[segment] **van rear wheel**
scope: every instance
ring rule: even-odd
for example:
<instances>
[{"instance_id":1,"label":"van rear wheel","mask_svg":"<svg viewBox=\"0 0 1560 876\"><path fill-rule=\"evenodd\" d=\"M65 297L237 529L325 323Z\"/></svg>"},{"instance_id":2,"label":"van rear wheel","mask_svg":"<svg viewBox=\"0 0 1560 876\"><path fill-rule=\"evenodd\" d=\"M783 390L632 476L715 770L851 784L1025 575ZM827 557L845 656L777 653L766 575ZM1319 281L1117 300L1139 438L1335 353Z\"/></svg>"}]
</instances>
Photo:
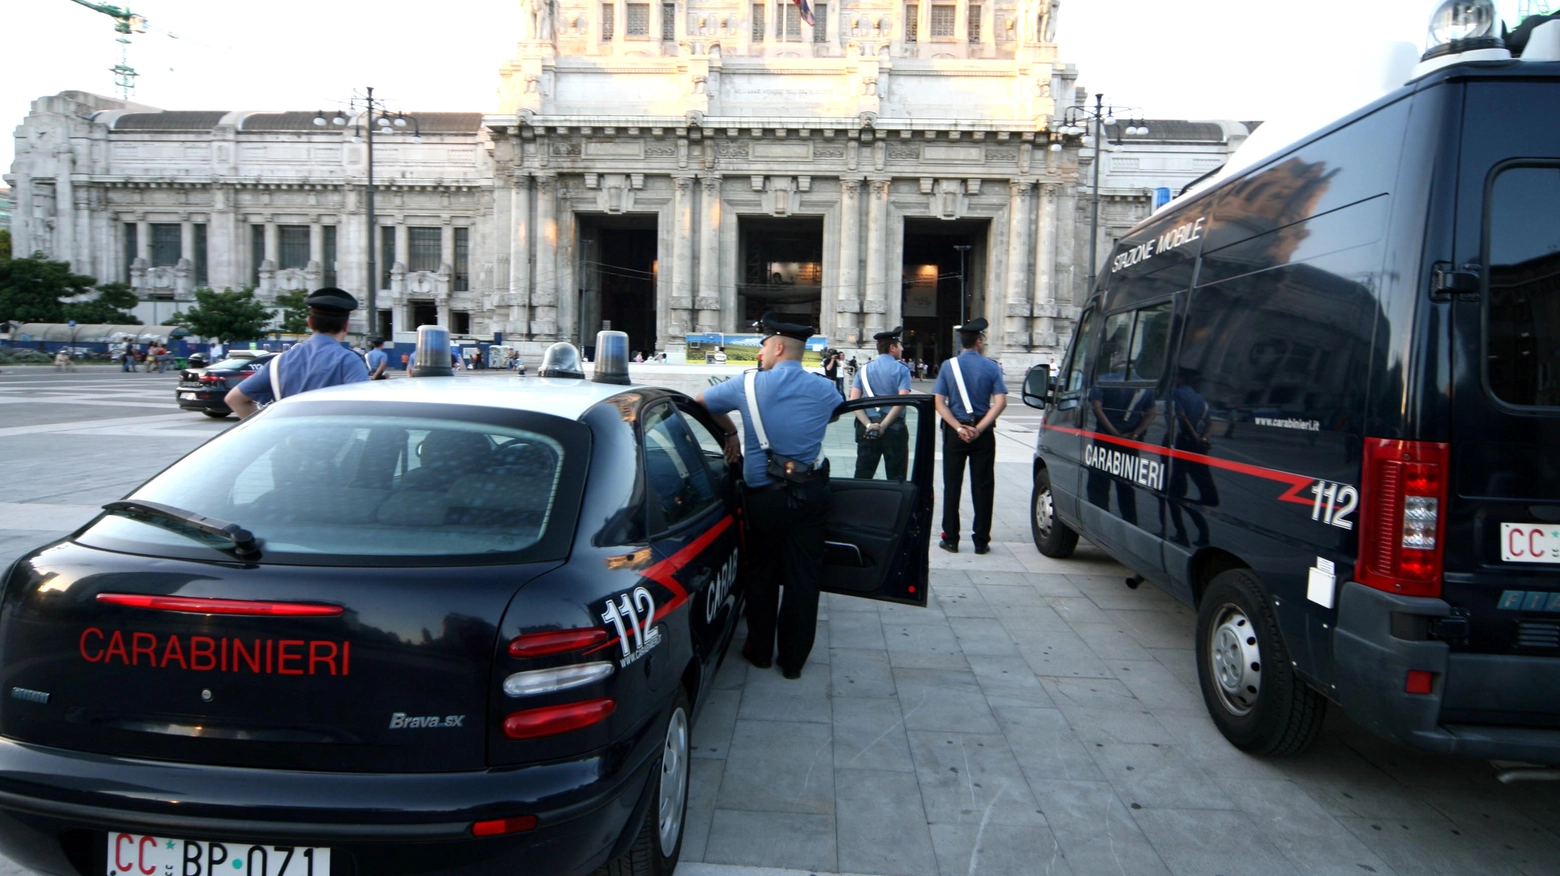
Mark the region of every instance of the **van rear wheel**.
<instances>
[{"instance_id":1,"label":"van rear wheel","mask_svg":"<svg viewBox=\"0 0 1560 876\"><path fill-rule=\"evenodd\" d=\"M1040 467L1034 476L1031 520L1033 541L1038 550L1045 556L1059 559L1071 556L1079 539L1078 533L1069 528L1055 516L1049 472L1048 468Z\"/></svg>"},{"instance_id":2,"label":"van rear wheel","mask_svg":"<svg viewBox=\"0 0 1560 876\"><path fill-rule=\"evenodd\" d=\"M1326 699L1306 685L1295 672L1259 576L1247 569L1232 569L1215 576L1204 593L1199 610L1196 635L1199 682L1209 713L1223 735L1238 748L1259 755L1287 755L1303 751L1318 735L1325 713Z\"/></svg>"}]
</instances>

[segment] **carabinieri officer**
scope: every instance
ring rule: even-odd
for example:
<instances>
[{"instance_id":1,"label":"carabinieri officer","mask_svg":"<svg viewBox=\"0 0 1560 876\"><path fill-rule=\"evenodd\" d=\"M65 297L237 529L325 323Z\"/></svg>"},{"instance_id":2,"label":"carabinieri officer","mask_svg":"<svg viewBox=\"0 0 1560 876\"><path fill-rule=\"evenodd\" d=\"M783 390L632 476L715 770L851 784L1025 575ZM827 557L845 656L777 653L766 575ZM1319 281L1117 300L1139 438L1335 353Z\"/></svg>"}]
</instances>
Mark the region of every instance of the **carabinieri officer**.
<instances>
[{"instance_id":1,"label":"carabinieri officer","mask_svg":"<svg viewBox=\"0 0 1560 876\"><path fill-rule=\"evenodd\" d=\"M880 458L884 463L887 480L903 481L907 479L908 457L908 432L903 418L904 406L893 406L856 411L857 458L854 477L865 480L875 477ZM902 363L901 326L875 335L879 356L857 371L849 399L910 394L911 389L909 369Z\"/></svg>"},{"instance_id":2,"label":"carabinieri officer","mask_svg":"<svg viewBox=\"0 0 1560 876\"><path fill-rule=\"evenodd\" d=\"M812 327L782 322L775 314L765 314L757 326L766 334L759 352L759 369L707 389L697 398L727 433L726 458L733 463L743 459L746 546L750 549L747 609L748 637L742 653L755 667L769 668L778 643L778 662L786 679L798 679L814 643L825 553L825 524L829 503L828 462L823 453L824 433L841 399L835 384L803 369L801 361ZM744 439L739 445L729 412L742 412ZM779 603L779 571L786 589L783 605Z\"/></svg>"},{"instance_id":3,"label":"carabinieri officer","mask_svg":"<svg viewBox=\"0 0 1560 876\"><path fill-rule=\"evenodd\" d=\"M357 308L358 302L352 295L338 288L328 287L317 290L304 300L309 310L307 322L314 333L310 338L271 360L227 393L224 401L241 419L259 411L259 405L321 387L368 381L370 377L363 357L341 345L345 337L350 313Z\"/></svg>"},{"instance_id":4,"label":"carabinieri officer","mask_svg":"<svg viewBox=\"0 0 1560 876\"><path fill-rule=\"evenodd\" d=\"M974 511L972 538L977 555L989 552L994 496L995 422L1005 409L1007 391L1000 366L984 356L986 319L978 318L956 328L963 350L956 358L947 360L939 371L934 388L936 411L944 423L943 464L944 493L941 548L952 553L958 551L963 470L968 460Z\"/></svg>"}]
</instances>

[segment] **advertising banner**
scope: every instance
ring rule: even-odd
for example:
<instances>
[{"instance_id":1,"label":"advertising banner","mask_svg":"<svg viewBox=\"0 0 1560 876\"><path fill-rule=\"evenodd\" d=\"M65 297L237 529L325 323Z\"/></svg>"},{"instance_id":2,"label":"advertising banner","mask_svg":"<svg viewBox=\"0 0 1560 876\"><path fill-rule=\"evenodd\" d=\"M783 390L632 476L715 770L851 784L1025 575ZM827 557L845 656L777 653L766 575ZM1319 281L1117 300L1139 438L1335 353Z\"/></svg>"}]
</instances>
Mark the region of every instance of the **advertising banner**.
<instances>
[{"instance_id":1,"label":"advertising banner","mask_svg":"<svg viewBox=\"0 0 1560 876\"><path fill-rule=\"evenodd\" d=\"M704 333L686 335L687 353L687 363L694 364L703 363L745 368L756 367L758 351L765 336L757 334L738 334ZM821 335L814 335L807 341L803 361L804 365L820 366L822 362L821 352L828 346L828 339Z\"/></svg>"}]
</instances>

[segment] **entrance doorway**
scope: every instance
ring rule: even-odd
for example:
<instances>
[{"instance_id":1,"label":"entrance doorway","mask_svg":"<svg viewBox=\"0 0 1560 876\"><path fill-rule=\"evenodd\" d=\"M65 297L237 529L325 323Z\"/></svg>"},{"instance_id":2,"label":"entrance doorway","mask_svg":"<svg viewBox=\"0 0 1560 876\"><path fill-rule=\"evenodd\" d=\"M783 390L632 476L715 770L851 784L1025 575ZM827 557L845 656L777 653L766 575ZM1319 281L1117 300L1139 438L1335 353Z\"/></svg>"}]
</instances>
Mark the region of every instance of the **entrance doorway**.
<instances>
[{"instance_id":1,"label":"entrance doorway","mask_svg":"<svg viewBox=\"0 0 1560 876\"><path fill-rule=\"evenodd\" d=\"M580 267L582 309L581 332L584 345L594 347L597 330L623 331L627 334L630 354L643 352L647 359L656 349L656 279L658 268L657 221L655 215L623 215L619 216L579 216Z\"/></svg>"},{"instance_id":2,"label":"entrance doorway","mask_svg":"<svg viewBox=\"0 0 1560 876\"><path fill-rule=\"evenodd\" d=\"M932 370L956 352L954 327L985 312L987 249L990 219L968 219L952 221L906 218L905 223L903 259L903 292L904 355L908 361L924 360Z\"/></svg>"},{"instance_id":3,"label":"entrance doorway","mask_svg":"<svg viewBox=\"0 0 1560 876\"><path fill-rule=\"evenodd\" d=\"M425 325L439 325L437 304L430 302L412 302L410 305L411 315L410 330L414 331L419 327Z\"/></svg>"},{"instance_id":4,"label":"entrance doorway","mask_svg":"<svg viewBox=\"0 0 1560 876\"><path fill-rule=\"evenodd\" d=\"M748 332L751 324L769 311L786 315L790 320L818 327L821 317L823 225L822 217L798 217L779 219L756 217L738 217L739 257L742 268L739 295L738 332Z\"/></svg>"}]
</instances>

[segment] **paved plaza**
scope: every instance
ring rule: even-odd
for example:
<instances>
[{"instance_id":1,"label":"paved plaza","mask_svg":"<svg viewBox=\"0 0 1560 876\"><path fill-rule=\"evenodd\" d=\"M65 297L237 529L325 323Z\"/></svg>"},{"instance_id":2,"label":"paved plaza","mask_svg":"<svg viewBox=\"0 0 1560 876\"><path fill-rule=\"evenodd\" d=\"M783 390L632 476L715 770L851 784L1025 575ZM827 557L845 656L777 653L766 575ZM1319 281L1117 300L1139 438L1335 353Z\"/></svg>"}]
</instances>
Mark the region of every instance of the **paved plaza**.
<instances>
[{"instance_id":1,"label":"paved plaza","mask_svg":"<svg viewBox=\"0 0 1560 876\"><path fill-rule=\"evenodd\" d=\"M1258 874L1560 874L1560 782L1500 783L1489 763L1425 755L1383 742L1332 711L1317 745L1301 756L1277 760L1254 759L1232 748L1213 727L1198 693L1193 652L1194 613L1151 586L1127 589L1126 570L1086 543L1066 562L1041 557L1028 537L1029 467L1039 414L1016 403L999 432L997 521L990 555L932 553L932 604L923 610L829 596L821 609L816 649L799 682L748 667L733 646L695 730L692 791L681 876L781 876L780 870L901 876L1092 874L1204 876ZM0 389L0 564L69 531L185 452L234 423L177 411L172 401L174 376L6 367Z\"/></svg>"}]
</instances>

